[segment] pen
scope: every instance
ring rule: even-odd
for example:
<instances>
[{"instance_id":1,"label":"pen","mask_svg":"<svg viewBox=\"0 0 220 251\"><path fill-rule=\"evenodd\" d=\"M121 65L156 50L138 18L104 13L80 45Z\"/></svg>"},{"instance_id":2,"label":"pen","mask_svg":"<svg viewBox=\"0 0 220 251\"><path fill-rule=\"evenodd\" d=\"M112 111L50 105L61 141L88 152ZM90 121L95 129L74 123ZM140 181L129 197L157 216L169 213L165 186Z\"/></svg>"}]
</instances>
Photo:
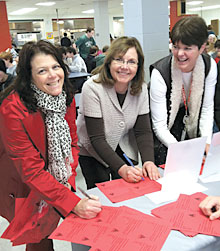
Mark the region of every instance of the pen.
<instances>
[{"instance_id":1,"label":"pen","mask_svg":"<svg viewBox=\"0 0 220 251\"><path fill-rule=\"evenodd\" d=\"M217 211L216 206L213 206L211 209L212 213L216 212Z\"/></svg>"},{"instance_id":2,"label":"pen","mask_svg":"<svg viewBox=\"0 0 220 251\"><path fill-rule=\"evenodd\" d=\"M92 200L91 196L85 192L82 188L78 187L77 186L78 189L83 195Z\"/></svg>"},{"instance_id":3,"label":"pen","mask_svg":"<svg viewBox=\"0 0 220 251\"><path fill-rule=\"evenodd\" d=\"M123 155L128 162L132 167L135 167L133 163L125 153L123 153ZM144 180L143 176L142 179L143 180Z\"/></svg>"}]
</instances>

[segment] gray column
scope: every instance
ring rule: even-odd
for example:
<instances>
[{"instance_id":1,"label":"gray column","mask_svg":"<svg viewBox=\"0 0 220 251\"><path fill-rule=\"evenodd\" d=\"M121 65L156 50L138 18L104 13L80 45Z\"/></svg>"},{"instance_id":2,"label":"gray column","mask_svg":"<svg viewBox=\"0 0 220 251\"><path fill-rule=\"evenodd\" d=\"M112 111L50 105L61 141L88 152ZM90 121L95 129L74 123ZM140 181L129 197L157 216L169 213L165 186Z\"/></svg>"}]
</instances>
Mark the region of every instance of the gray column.
<instances>
[{"instance_id":1,"label":"gray column","mask_svg":"<svg viewBox=\"0 0 220 251\"><path fill-rule=\"evenodd\" d=\"M156 0L152 1L144 0L124 0L124 32L126 36L133 36L137 38L141 44L144 52L145 58L145 71L146 81L149 82L149 65L161 58L169 54L169 21L168 10L169 0Z\"/></svg>"},{"instance_id":2,"label":"gray column","mask_svg":"<svg viewBox=\"0 0 220 251\"><path fill-rule=\"evenodd\" d=\"M102 49L102 47L106 45L110 45L110 39L109 24L108 5L108 0L94 0L93 3L95 12L94 14L95 32L95 40L100 49Z\"/></svg>"},{"instance_id":3,"label":"gray column","mask_svg":"<svg viewBox=\"0 0 220 251\"><path fill-rule=\"evenodd\" d=\"M47 15L49 16L44 16L44 23L42 33L42 39L45 39L51 42L52 43L54 43L54 35L53 31L52 16Z\"/></svg>"}]
</instances>

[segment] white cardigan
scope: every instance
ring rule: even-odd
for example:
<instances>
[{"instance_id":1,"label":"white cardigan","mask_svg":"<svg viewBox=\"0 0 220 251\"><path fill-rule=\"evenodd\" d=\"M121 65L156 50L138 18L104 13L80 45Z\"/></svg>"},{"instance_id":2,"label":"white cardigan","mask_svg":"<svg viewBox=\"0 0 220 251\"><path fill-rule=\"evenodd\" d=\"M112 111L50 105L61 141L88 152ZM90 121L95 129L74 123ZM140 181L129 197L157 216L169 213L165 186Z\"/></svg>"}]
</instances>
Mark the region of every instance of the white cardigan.
<instances>
[{"instance_id":1,"label":"white cardigan","mask_svg":"<svg viewBox=\"0 0 220 251\"><path fill-rule=\"evenodd\" d=\"M134 96L130 94L130 83L128 90L123 106L121 107L118 100L116 92L114 87L107 87L99 83L95 83L92 79L97 78L97 75L91 78L84 83L80 101L79 114L77 120L77 132L79 141L79 145L81 149L80 154L82 155L91 156L95 158L103 164L107 165L97 154L93 148L87 133L84 116L99 118L103 118L105 135L107 142L115 152L118 143L121 148L131 159L138 160L138 151L133 129L138 115L141 115L149 113L149 106L147 85L144 83L142 87L142 92L138 95Z\"/></svg>"}]
</instances>

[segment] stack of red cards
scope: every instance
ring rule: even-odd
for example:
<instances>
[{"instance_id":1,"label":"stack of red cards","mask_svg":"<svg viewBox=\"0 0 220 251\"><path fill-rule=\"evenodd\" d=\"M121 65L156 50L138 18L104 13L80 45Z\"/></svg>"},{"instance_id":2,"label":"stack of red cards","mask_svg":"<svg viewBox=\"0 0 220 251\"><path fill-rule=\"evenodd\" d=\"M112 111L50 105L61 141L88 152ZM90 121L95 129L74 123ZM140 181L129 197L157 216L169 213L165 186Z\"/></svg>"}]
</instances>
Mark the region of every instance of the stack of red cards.
<instances>
[{"instance_id":1,"label":"stack of red cards","mask_svg":"<svg viewBox=\"0 0 220 251\"><path fill-rule=\"evenodd\" d=\"M105 182L101 183L96 183L96 185L105 195L110 201L114 203L119 202L137 197L142 196L146 194L158 191L162 190L161 189L161 184L153 180L151 180L147 177L137 183L129 183L122 179L118 179Z\"/></svg>"},{"instance_id":2,"label":"stack of red cards","mask_svg":"<svg viewBox=\"0 0 220 251\"><path fill-rule=\"evenodd\" d=\"M67 217L55 231L48 237L52 239L64 240L75 243L83 244L91 247L91 250L107 251L118 250L123 251L146 250L160 251L171 230L169 222L140 212L125 206L117 207L113 207L103 206L102 210L96 218L88 220L80 218L73 214Z\"/></svg>"},{"instance_id":3,"label":"stack of red cards","mask_svg":"<svg viewBox=\"0 0 220 251\"><path fill-rule=\"evenodd\" d=\"M176 202L170 203L152 210L151 213L159 218L168 220L172 225L172 229L181 231L185 235L192 237L198 234L203 234L215 236L220 236L220 220L210 221L209 218L204 215L201 211L199 207L200 202L208 196L200 192L195 194L188 196L190 195L181 194Z\"/></svg>"}]
</instances>

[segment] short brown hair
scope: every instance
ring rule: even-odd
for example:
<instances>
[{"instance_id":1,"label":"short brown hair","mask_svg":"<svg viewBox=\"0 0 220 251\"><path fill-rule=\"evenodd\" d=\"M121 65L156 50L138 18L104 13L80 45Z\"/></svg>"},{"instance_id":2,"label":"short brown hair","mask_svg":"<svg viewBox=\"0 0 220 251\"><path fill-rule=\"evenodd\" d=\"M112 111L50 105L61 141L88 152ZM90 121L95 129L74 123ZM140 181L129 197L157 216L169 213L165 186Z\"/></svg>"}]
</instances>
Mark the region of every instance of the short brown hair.
<instances>
[{"instance_id":1,"label":"short brown hair","mask_svg":"<svg viewBox=\"0 0 220 251\"><path fill-rule=\"evenodd\" d=\"M188 46L195 45L200 49L203 44L207 41L208 37L208 32L206 24L203 18L195 16L191 16L189 17L185 17L179 20L174 26L171 32L171 39L173 44L175 44L179 42L179 41Z\"/></svg>"},{"instance_id":2,"label":"short brown hair","mask_svg":"<svg viewBox=\"0 0 220 251\"><path fill-rule=\"evenodd\" d=\"M94 28L90 27L88 27L86 31L86 33L90 33L90 32L94 31Z\"/></svg>"},{"instance_id":3,"label":"short brown hair","mask_svg":"<svg viewBox=\"0 0 220 251\"><path fill-rule=\"evenodd\" d=\"M104 63L104 64L99 67L95 72L95 73L99 73L99 77L95 81L95 82L104 84L110 86L114 86L115 82L115 81L112 77L110 71L110 65L112 61L115 57L119 55L121 56L125 55L128 50L129 49L134 47L136 49L138 56L138 67L137 72L135 76L132 80L131 89L131 93L132 95L136 95L140 93L142 88L142 84L144 83L144 57L143 52L141 46L139 42L136 38L132 37L123 36L113 41L111 45L108 50L108 53L105 58Z\"/></svg>"}]
</instances>

